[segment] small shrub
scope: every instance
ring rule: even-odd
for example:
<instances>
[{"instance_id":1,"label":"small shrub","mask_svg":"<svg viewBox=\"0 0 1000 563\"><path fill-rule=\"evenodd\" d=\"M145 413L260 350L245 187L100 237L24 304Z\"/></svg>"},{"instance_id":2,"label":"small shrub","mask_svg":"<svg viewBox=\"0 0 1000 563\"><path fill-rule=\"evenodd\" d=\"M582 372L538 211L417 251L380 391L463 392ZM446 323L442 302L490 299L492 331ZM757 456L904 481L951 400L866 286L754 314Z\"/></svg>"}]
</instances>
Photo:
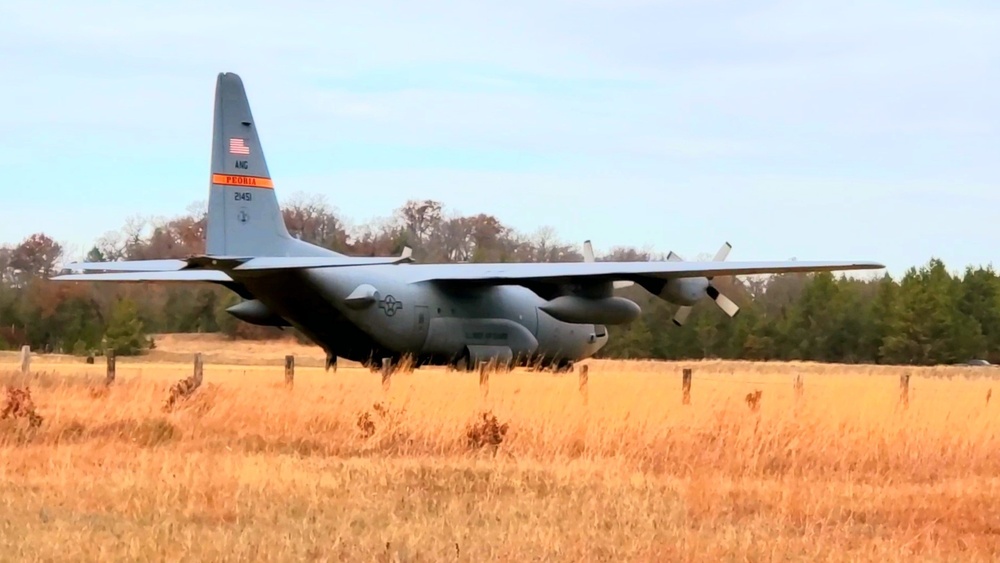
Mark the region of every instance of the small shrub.
<instances>
[{"instance_id":1,"label":"small shrub","mask_svg":"<svg viewBox=\"0 0 1000 563\"><path fill-rule=\"evenodd\" d=\"M375 435L377 430L381 429L391 434L398 431L400 418L405 414L405 410L392 410L383 403L379 402L373 404L371 411L366 411L358 414L356 421L356 425L364 438L369 438Z\"/></svg>"},{"instance_id":2,"label":"small shrub","mask_svg":"<svg viewBox=\"0 0 1000 563\"><path fill-rule=\"evenodd\" d=\"M7 395L4 407L0 412L0 420L11 418L27 418L30 427L35 428L39 427L43 420L41 416L37 414L30 392L30 388L26 387L22 388L12 386L7 388Z\"/></svg>"},{"instance_id":3,"label":"small shrub","mask_svg":"<svg viewBox=\"0 0 1000 563\"><path fill-rule=\"evenodd\" d=\"M369 412L359 413L356 424L363 437L368 438L374 435L376 427Z\"/></svg>"},{"instance_id":4,"label":"small shrub","mask_svg":"<svg viewBox=\"0 0 1000 563\"><path fill-rule=\"evenodd\" d=\"M495 452L504 439L509 427L507 423L502 424L498 421L497 417L490 412L482 412L480 420L470 425L466 430L466 440L467 444L470 449L481 449L488 446Z\"/></svg>"},{"instance_id":5,"label":"small shrub","mask_svg":"<svg viewBox=\"0 0 1000 563\"><path fill-rule=\"evenodd\" d=\"M163 410L167 412L171 411L178 400L190 397L199 386L199 382L193 376L188 378L180 380L171 387L167 398L163 406Z\"/></svg>"}]
</instances>

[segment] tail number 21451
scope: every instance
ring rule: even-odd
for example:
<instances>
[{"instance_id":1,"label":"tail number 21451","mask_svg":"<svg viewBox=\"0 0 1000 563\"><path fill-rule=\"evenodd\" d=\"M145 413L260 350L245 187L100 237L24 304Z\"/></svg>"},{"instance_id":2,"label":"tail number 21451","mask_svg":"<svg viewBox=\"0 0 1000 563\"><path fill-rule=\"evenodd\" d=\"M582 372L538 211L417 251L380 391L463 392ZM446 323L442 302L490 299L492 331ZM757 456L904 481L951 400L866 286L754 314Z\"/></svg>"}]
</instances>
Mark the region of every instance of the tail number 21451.
<instances>
[{"instance_id":1,"label":"tail number 21451","mask_svg":"<svg viewBox=\"0 0 1000 563\"><path fill-rule=\"evenodd\" d=\"M235 191L234 194L234 200L237 201L248 201L248 202L252 200L252 194L249 192L245 192Z\"/></svg>"}]
</instances>

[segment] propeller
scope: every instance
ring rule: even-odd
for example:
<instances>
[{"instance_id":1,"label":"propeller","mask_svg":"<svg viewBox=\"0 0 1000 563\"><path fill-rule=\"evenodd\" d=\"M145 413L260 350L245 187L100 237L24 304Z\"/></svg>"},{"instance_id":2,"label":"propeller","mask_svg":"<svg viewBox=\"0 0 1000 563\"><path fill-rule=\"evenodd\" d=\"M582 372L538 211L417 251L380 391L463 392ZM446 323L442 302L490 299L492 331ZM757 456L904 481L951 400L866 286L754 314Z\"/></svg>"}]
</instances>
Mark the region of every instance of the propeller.
<instances>
[{"instance_id":1,"label":"propeller","mask_svg":"<svg viewBox=\"0 0 1000 563\"><path fill-rule=\"evenodd\" d=\"M590 240L585 240L583 251L584 262L595 262L595 257L592 245ZM617 280L613 282L613 288L618 289L631 286L634 282L627 280Z\"/></svg>"},{"instance_id":2,"label":"propeller","mask_svg":"<svg viewBox=\"0 0 1000 563\"><path fill-rule=\"evenodd\" d=\"M708 283L706 287L706 294L731 318L735 316L739 311L739 307L730 299L721 293L711 283L713 277L707 277ZM673 322L678 326L682 326L691 312L692 306L681 306L674 315ZM712 261L724 261L728 255L732 247L730 243L726 242L719 250L714 257ZM667 258L672 261L684 261L681 257L672 251L670 251Z\"/></svg>"}]
</instances>

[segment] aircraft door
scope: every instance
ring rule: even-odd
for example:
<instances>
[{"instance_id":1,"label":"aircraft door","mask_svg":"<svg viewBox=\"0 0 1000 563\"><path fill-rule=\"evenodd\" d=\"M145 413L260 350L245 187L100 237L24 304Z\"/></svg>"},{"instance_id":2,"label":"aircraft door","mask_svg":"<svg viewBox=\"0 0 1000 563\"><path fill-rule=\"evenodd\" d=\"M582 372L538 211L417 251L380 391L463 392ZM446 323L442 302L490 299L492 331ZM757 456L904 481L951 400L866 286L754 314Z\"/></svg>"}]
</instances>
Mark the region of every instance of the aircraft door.
<instances>
[{"instance_id":1,"label":"aircraft door","mask_svg":"<svg viewBox=\"0 0 1000 563\"><path fill-rule=\"evenodd\" d=\"M420 305L414 307L414 332L416 336L416 340L420 343L421 347L426 339L429 317L429 311L427 306L418 306Z\"/></svg>"}]
</instances>

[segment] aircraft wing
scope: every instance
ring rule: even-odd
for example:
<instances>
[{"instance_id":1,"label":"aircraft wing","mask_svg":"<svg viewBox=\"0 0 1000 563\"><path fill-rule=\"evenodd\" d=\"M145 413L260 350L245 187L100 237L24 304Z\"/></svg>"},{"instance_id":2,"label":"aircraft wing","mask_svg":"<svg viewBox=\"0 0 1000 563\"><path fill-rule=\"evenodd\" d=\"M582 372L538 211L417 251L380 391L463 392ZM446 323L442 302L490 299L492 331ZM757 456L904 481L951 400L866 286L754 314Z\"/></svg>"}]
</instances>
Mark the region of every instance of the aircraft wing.
<instances>
[{"instance_id":1,"label":"aircraft wing","mask_svg":"<svg viewBox=\"0 0 1000 563\"><path fill-rule=\"evenodd\" d=\"M866 261L773 261L751 262L695 262L668 261L664 262L598 262L463 264L417 264L407 277L413 282L432 281L500 285L527 283L572 283L586 281L638 280L644 278L662 279L804 272L882 269L885 265ZM129 282L162 281L192 282L196 281L233 282L232 278L220 269L181 269L194 265L189 260L152 260L146 261L95 263L70 265L84 270L105 270L100 273L66 274L53 277L53 281L110 281ZM362 266L399 263L400 258L380 258L362 259L354 263L340 259L312 259L275 257L233 261L220 267L234 271L271 271L316 268ZM155 269L162 264L170 269Z\"/></svg>"},{"instance_id":2,"label":"aircraft wing","mask_svg":"<svg viewBox=\"0 0 1000 563\"><path fill-rule=\"evenodd\" d=\"M589 280L594 281L637 280L644 278L666 279L692 277L708 277L781 273L881 269L885 266L876 262L860 261L772 261L750 262L692 262L668 261L664 262L576 262L552 263L463 264L420 265L419 273L410 276L411 281L465 282L492 285L531 283L577 283Z\"/></svg>"}]
</instances>

